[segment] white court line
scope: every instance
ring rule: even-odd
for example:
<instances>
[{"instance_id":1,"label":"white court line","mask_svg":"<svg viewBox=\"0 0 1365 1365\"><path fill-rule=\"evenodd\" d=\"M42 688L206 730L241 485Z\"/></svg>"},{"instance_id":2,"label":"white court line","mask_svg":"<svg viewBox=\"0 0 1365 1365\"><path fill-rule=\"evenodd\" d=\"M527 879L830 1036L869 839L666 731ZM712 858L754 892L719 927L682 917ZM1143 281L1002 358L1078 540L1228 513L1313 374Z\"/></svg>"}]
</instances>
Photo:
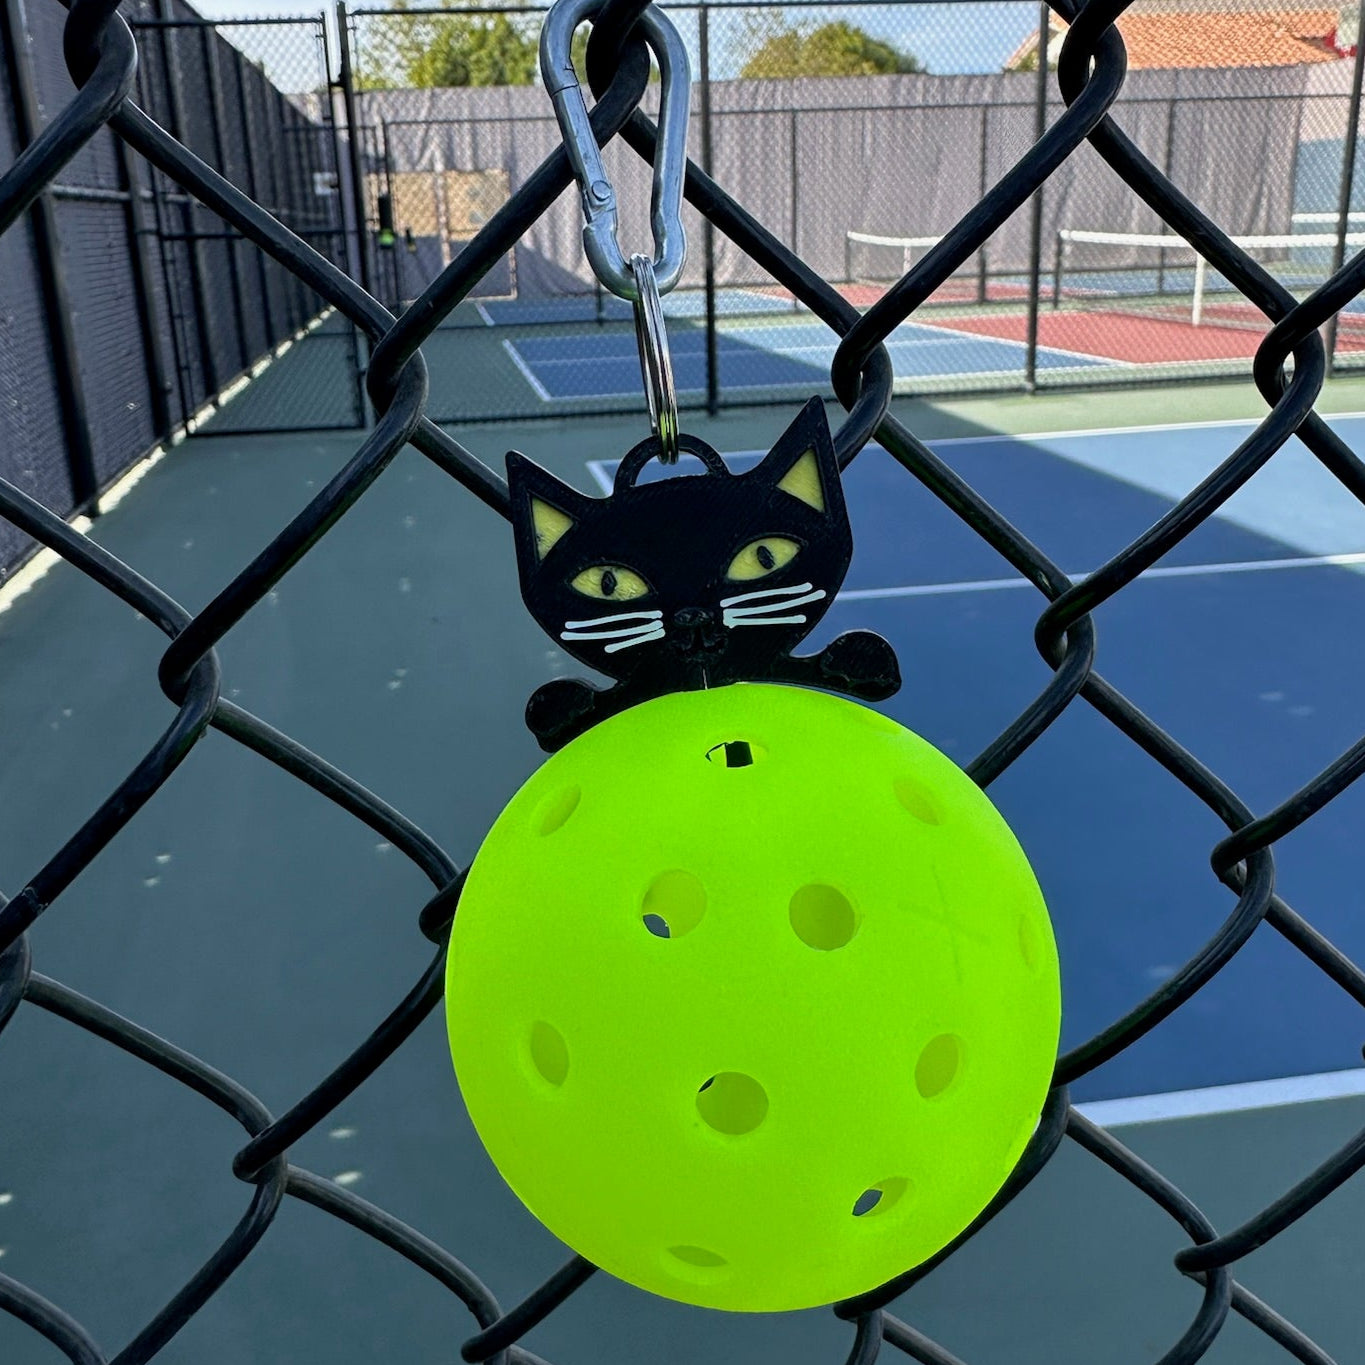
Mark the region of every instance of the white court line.
<instances>
[{"instance_id":1,"label":"white court line","mask_svg":"<svg viewBox=\"0 0 1365 1365\"><path fill-rule=\"evenodd\" d=\"M1078 1113L1105 1128L1242 1112L1365 1095L1365 1069L1348 1070L1077 1104Z\"/></svg>"},{"instance_id":2,"label":"white court line","mask_svg":"<svg viewBox=\"0 0 1365 1365\"><path fill-rule=\"evenodd\" d=\"M1021 433L1001 433L962 437L949 437L928 441L929 448L1008 441L1043 442L1049 440L1225 428L1254 428L1265 418L1245 418L1241 419L1218 419L1100 428L1091 428ZM1365 412L1320 413L1326 421L1365 418Z\"/></svg>"},{"instance_id":3,"label":"white court line","mask_svg":"<svg viewBox=\"0 0 1365 1365\"><path fill-rule=\"evenodd\" d=\"M907 320L902 326L912 326L958 340L979 341L990 341L1015 347L1022 351L1027 352L1027 344L1017 340L957 329L952 327L915 320ZM1111 357L1078 352L1046 345L1039 342L1038 351L1085 361L1102 367L1126 364ZM894 330L884 341L885 345L904 344L930 344L926 342L897 343Z\"/></svg>"},{"instance_id":4,"label":"white court line","mask_svg":"<svg viewBox=\"0 0 1365 1365\"><path fill-rule=\"evenodd\" d=\"M483 302L476 300L475 307L478 314L482 319L487 327L494 327L496 324Z\"/></svg>"},{"instance_id":5,"label":"white court line","mask_svg":"<svg viewBox=\"0 0 1365 1365\"><path fill-rule=\"evenodd\" d=\"M1154 567L1139 575L1137 580L1222 575L1320 567L1365 565L1365 552L1332 555ZM844 590L838 594L837 601L852 601L941 595L1032 588L1034 584L1022 577ZM1089 576L1085 573L1067 574L1077 584Z\"/></svg>"},{"instance_id":6,"label":"white court line","mask_svg":"<svg viewBox=\"0 0 1365 1365\"><path fill-rule=\"evenodd\" d=\"M968 436L935 438L926 442L930 449L985 444L1004 444L1014 441L1036 443L1059 440L1168 432L1225 429L1250 429L1259 425L1263 418L1224 419L1216 419L1095 428L1086 428L1015 433L1002 432ZM762 457L768 451L759 449L747 449L724 453L725 460ZM1318 414L1328 421L1365 419L1365 411ZM609 492L610 486L600 472L594 471L599 483ZM605 465L616 461L590 461L587 466ZM881 449L873 441L866 449Z\"/></svg>"},{"instance_id":7,"label":"white court line","mask_svg":"<svg viewBox=\"0 0 1365 1365\"><path fill-rule=\"evenodd\" d=\"M547 403L553 401L550 394L536 376L510 340L504 339L501 344L518 370L526 380L540 400Z\"/></svg>"}]
</instances>

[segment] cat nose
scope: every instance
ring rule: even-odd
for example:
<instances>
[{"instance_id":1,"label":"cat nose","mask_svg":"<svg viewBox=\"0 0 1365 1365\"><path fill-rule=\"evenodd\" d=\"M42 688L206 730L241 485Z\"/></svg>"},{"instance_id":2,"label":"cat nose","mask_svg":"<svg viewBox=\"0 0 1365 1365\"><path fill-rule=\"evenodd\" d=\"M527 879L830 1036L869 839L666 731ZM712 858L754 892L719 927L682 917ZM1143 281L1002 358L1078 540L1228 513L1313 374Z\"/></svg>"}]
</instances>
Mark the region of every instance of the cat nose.
<instances>
[{"instance_id":1,"label":"cat nose","mask_svg":"<svg viewBox=\"0 0 1365 1365\"><path fill-rule=\"evenodd\" d=\"M695 607L688 607L675 612L674 621L675 625L685 629L705 626L711 623L713 619L713 613L706 609Z\"/></svg>"}]
</instances>

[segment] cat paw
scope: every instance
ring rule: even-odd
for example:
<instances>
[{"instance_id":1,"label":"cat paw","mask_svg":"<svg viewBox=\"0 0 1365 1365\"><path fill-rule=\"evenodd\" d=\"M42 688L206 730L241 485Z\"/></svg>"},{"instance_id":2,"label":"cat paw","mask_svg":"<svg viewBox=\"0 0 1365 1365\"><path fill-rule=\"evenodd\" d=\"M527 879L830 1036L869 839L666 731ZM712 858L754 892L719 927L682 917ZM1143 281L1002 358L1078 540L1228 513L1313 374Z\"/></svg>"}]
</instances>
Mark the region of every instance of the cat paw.
<instances>
[{"instance_id":1,"label":"cat paw","mask_svg":"<svg viewBox=\"0 0 1365 1365\"><path fill-rule=\"evenodd\" d=\"M544 684L535 691L528 701L525 712L526 723L543 750L553 753L588 727L599 693L597 689L580 680L561 678Z\"/></svg>"},{"instance_id":2,"label":"cat paw","mask_svg":"<svg viewBox=\"0 0 1365 1365\"><path fill-rule=\"evenodd\" d=\"M820 674L836 689L865 700L882 700L894 694L902 683L897 657L892 647L885 639L871 631L859 630L841 634L818 655Z\"/></svg>"}]
</instances>

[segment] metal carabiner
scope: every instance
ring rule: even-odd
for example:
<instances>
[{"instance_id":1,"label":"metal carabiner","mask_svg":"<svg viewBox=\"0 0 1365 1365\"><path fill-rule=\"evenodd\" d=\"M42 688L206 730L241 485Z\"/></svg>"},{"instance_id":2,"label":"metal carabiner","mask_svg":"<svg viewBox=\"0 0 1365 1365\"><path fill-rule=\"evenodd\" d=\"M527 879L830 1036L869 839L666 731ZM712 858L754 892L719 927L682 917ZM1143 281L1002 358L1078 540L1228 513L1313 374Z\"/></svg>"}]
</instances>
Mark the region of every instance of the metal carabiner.
<instances>
[{"instance_id":1,"label":"metal carabiner","mask_svg":"<svg viewBox=\"0 0 1365 1365\"><path fill-rule=\"evenodd\" d=\"M617 241L618 221L616 196L604 169L599 148L590 125L586 104L571 58L572 35L579 24L600 10L606 0L556 0L547 14L541 32L539 49L542 78L553 101L562 137L580 189L585 221L582 239L589 262L602 285L618 297L635 303L638 297L634 275ZM637 20L661 70L662 94L651 203L651 219L655 248L653 263L658 292L664 295L677 284L685 261L687 247L681 212L690 98L690 67L685 45L672 23L652 3Z\"/></svg>"}]
</instances>

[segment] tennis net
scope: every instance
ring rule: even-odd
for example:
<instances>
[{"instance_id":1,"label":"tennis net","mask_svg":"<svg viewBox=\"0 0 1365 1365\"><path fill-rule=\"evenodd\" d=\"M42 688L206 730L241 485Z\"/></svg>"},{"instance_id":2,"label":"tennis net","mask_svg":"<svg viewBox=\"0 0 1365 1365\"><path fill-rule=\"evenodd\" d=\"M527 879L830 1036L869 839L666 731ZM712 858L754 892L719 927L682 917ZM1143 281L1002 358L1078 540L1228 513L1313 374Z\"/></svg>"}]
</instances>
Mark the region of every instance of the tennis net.
<instances>
[{"instance_id":1,"label":"tennis net","mask_svg":"<svg viewBox=\"0 0 1365 1365\"><path fill-rule=\"evenodd\" d=\"M1112 307L1116 300L1176 315L1194 325L1250 325L1265 330L1266 318L1187 242L1174 234L1125 232L1066 228L1057 230L1053 258L1051 302L1053 309L1091 306ZM1310 231L1237 236L1231 240L1297 296L1303 297L1329 278L1339 244L1350 250L1365 246L1365 232ZM1336 215L1296 214L1294 219L1312 229L1324 218L1336 221Z\"/></svg>"}]
</instances>

